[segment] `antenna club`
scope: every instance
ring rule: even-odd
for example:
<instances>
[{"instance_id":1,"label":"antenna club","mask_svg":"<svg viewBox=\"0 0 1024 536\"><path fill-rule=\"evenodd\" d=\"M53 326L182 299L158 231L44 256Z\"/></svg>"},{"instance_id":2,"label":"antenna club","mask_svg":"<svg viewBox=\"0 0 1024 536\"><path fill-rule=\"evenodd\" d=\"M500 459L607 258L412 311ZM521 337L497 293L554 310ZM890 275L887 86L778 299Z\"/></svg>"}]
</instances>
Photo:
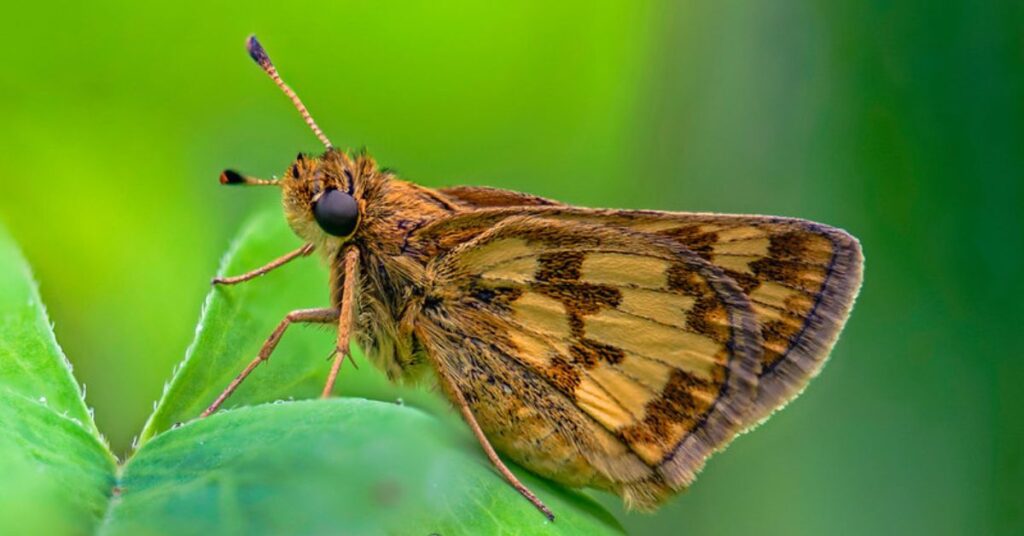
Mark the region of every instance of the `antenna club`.
<instances>
[{"instance_id":1,"label":"antenna club","mask_svg":"<svg viewBox=\"0 0 1024 536\"><path fill-rule=\"evenodd\" d=\"M246 41L246 48L251 58L262 67L266 69L272 68L274 66L265 50L259 42L254 34L248 37Z\"/></svg>"},{"instance_id":2,"label":"antenna club","mask_svg":"<svg viewBox=\"0 0 1024 536\"><path fill-rule=\"evenodd\" d=\"M229 169L225 169L220 175L219 179L221 184L241 184L246 182L245 177L235 171Z\"/></svg>"}]
</instances>

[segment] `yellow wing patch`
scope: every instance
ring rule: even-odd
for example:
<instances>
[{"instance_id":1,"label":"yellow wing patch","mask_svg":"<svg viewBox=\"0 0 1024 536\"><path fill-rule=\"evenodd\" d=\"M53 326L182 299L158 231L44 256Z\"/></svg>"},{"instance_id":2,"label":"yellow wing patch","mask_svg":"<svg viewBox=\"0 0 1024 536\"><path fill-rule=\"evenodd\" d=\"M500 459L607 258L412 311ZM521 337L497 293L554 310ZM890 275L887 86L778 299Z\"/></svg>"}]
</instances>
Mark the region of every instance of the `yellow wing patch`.
<instances>
[{"instance_id":1,"label":"yellow wing patch","mask_svg":"<svg viewBox=\"0 0 1024 536\"><path fill-rule=\"evenodd\" d=\"M666 288L668 270L673 262L669 260L626 253L590 253L583 258L580 270L579 279L588 283L599 284L612 284L628 287L632 286L657 290Z\"/></svg>"},{"instance_id":2,"label":"yellow wing patch","mask_svg":"<svg viewBox=\"0 0 1024 536\"><path fill-rule=\"evenodd\" d=\"M669 326L662 325L644 318L622 313L614 309L606 309L584 318L583 329L586 337L605 345L613 346L648 360L661 362L667 365L685 370L702 378L712 378L716 370L726 364L728 357L722 344L704 335Z\"/></svg>"}]
</instances>

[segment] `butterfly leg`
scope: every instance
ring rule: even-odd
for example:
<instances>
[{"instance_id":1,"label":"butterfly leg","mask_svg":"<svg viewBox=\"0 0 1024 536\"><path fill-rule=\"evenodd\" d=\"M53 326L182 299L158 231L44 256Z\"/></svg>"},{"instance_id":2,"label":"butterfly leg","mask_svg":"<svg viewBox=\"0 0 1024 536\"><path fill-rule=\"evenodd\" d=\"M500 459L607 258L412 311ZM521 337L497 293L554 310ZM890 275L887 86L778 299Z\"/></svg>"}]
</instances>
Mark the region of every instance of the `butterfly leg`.
<instances>
[{"instance_id":1,"label":"butterfly leg","mask_svg":"<svg viewBox=\"0 0 1024 536\"><path fill-rule=\"evenodd\" d=\"M292 311L281 321L264 343L257 355L200 416L202 418L206 417L215 412L258 365L268 359L291 323L331 323L337 321L339 317L339 310L330 308L318 308Z\"/></svg>"},{"instance_id":2,"label":"butterfly leg","mask_svg":"<svg viewBox=\"0 0 1024 536\"><path fill-rule=\"evenodd\" d=\"M338 373L343 362L350 350L350 338L352 323L352 312L359 257L359 253L357 247L351 247L345 252L344 261L344 280L342 292L342 300L338 322L338 333L334 361L322 393L322 398L326 398L331 395Z\"/></svg>"},{"instance_id":3,"label":"butterfly leg","mask_svg":"<svg viewBox=\"0 0 1024 536\"><path fill-rule=\"evenodd\" d=\"M554 521L554 515L550 509L512 473L500 458L478 424L463 394L453 380L445 372L443 368L436 367L437 373L453 396L464 419L467 423L491 462L502 476L508 481L510 485L537 508L549 521Z\"/></svg>"},{"instance_id":4,"label":"butterfly leg","mask_svg":"<svg viewBox=\"0 0 1024 536\"><path fill-rule=\"evenodd\" d=\"M307 256L312 253L315 248L314 244L306 244L301 247L263 266L251 271L237 276L227 277L217 277L212 280L212 284L231 285L247 281L263 275L297 258Z\"/></svg>"}]
</instances>

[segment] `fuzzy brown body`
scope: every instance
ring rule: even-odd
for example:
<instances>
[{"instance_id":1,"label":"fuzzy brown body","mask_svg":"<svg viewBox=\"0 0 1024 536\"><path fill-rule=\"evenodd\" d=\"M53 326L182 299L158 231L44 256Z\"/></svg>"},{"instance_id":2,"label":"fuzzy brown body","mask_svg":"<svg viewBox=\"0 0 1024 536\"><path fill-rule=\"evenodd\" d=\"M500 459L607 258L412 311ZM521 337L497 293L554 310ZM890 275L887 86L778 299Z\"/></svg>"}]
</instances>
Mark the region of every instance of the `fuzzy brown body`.
<instances>
[{"instance_id":1,"label":"fuzzy brown body","mask_svg":"<svg viewBox=\"0 0 1024 536\"><path fill-rule=\"evenodd\" d=\"M392 380L429 382L444 373L462 394L487 437L498 450L530 470L567 485L596 487L619 493L629 506L649 510L692 482L708 456L798 394L822 366L848 314L860 284L862 261L858 242L843 231L801 220L753 216L580 209L530 195L484 188L427 189L398 179L365 156L354 157L333 149L318 158L299 157L281 182L285 212L294 231L323 255L331 269L332 304L339 309L343 299L354 299L356 341ZM351 237L339 238L323 233L310 211L315 199L331 188L351 194L359 204L359 225ZM350 246L358 249L360 261L354 296L343 296L342 251ZM450 385L440 383L451 400L458 400Z\"/></svg>"}]
</instances>

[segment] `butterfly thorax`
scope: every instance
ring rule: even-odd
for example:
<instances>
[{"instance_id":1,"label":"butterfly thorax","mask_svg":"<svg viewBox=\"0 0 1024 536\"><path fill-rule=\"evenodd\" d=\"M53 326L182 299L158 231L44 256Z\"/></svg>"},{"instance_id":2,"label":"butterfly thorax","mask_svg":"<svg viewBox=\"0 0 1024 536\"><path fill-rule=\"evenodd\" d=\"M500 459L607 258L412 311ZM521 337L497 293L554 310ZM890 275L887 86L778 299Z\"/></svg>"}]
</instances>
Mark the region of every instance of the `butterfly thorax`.
<instances>
[{"instance_id":1,"label":"butterfly thorax","mask_svg":"<svg viewBox=\"0 0 1024 536\"><path fill-rule=\"evenodd\" d=\"M365 203L365 224L352 242L361 252L359 295L355 303L357 308L357 340L370 359L392 379L414 382L419 381L428 370L427 361L412 332L412 321L422 306L429 283L426 272L430 258L414 254L410 247L410 239L419 230L438 220L456 213L460 210L436 192L395 178L390 173L376 173L367 177L363 199ZM332 297L339 303L342 274L334 273Z\"/></svg>"}]
</instances>

